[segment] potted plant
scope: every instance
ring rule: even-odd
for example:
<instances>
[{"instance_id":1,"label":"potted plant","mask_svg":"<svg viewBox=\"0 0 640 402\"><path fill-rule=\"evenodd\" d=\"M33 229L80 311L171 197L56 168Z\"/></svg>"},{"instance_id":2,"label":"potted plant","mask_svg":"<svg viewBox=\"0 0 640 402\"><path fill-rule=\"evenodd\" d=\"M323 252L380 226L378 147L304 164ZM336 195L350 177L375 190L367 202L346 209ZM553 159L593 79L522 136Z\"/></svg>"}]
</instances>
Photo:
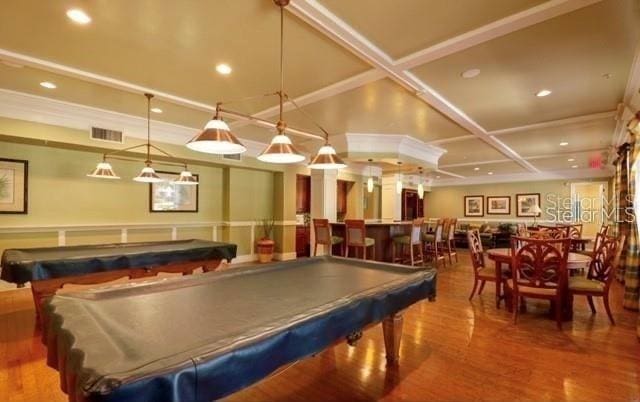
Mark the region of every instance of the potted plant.
<instances>
[{"instance_id":1,"label":"potted plant","mask_svg":"<svg viewBox=\"0 0 640 402\"><path fill-rule=\"evenodd\" d=\"M257 243L258 258L260 263L266 263L272 261L273 258L275 242L271 238L273 230L274 224L274 218L269 218L267 219L262 219L262 223L263 237L258 240Z\"/></svg>"}]
</instances>

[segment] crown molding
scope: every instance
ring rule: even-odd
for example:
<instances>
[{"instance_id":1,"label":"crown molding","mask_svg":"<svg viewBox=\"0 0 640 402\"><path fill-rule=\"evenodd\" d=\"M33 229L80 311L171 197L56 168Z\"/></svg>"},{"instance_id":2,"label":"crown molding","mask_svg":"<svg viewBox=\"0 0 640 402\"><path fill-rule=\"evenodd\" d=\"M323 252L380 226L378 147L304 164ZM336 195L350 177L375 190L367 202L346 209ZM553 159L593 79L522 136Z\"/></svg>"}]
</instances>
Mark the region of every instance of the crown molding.
<instances>
[{"instance_id":1,"label":"crown molding","mask_svg":"<svg viewBox=\"0 0 640 402\"><path fill-rule=\"evenodd\" d=\"M332 142L338 153L365 153L370 155L374 159L376 154L395 154L412 158L422 161L434 167L437 167L439 158L447 151L437 146L431 145L407 135L393 134L365 133L347 133L332 137Z\"/></svg>"},{"instance_id":2,"label":"crown molding","mask_svg":"<svg viewBox=\"0 0 640 402\"><path fill-rule=\"evenodd\" d=\"M147 133L147 122L145 118L59 100L4 89L0 89L0 116L16 119L86 131L88 136L92 126L122 131L125 137L141 139L146 139ZM193 128L175 124L151 120L152 140L170 144L183 145L199 132L200 128ZM247 152L242 155L256 157L268 144L245 139L240 139L247 148Z\"/></svg>"},{"instance_id":3,"label":"crown molding","mask_svg":"<svg viewBox=\"0 0 640 402\"><path fill-rule=\"evenodd\" d=\"M608 178L613 176L613 169L609 167L602 169L571 169L548 171L542 171L535 173L526 172L528 173L509 174L486 176L471 176L460 179L442 179L434 180L431 186L436 187L474 185L501 183L524 182L538 181L561 180L583 179L594 178Z\"/></svg>"}]
</instances>

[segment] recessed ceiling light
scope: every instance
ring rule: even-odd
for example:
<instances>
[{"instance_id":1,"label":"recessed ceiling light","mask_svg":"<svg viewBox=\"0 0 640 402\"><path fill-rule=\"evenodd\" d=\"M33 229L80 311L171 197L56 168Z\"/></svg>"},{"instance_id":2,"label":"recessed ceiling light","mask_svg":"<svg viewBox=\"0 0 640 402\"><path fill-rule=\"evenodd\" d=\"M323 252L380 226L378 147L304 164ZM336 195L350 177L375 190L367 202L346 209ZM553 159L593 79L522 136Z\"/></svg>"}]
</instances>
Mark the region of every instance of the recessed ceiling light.
<instances>
[{"instance_id":1,"label":"recessed ceiling light","mask_svg":"<svg viewBox=\"0 0 640 402\"><path fill-rule=\"evenodd\" d=\"M568 144L568 142L560 142L559 145L562 146L567 146Z\"/></svg>"},{"instance_id":2,"label":"recessed ceiling light","mask_svg":"<svg viewBox=\"0 0 640 402\"><path fill-rule=\"evenodd\" d=\"M438 179L442 176L436 176L436 179Z\"/></svg>"},{"instance_id":3,"label":"recessed ceiling light","mask_svg":"<svg viewBox=\"0 0 640 402\"><path fill-rule=\"evenodd\" d=\"M474 171L478 171L481 169L479 167L475 167L474 170Z\"/></svg>"},{"instance_id":4,"label":"recessed ceiling light","mask_svg":"<svg viewBox=\"0 0 640 402\"><path fill-rule=\"evenodd\" d=\"M493 172L488 172L488 175L493 175Z\"/></svg>"},{"instance_id":5,"label":"recessed ceiling light","mask_svg":"<svg viewBox=\"0 0 640 402\"><path fill-rule=\"evenodd\" d=\"M216 71L219 73L223 75L228 75L232 72L232 68L227 64L222 63L217 65L216 66Z\"/></svg>"},{"instance_id":6,"label":"recessed ceiling light","mask_svg":"<svg viewBox=\"0 0 640 402\"><path fill-rule=\"evenodd\" d=\"M479 75L480 73L480 69L474 68L473 69L469 69L461 73L461 76L464 78L473 78Z\"/></svg>"},{"instance_id":7,"label":"recessed ceiling light","mask_svg":"<svg viewBox=\"0 0 640 402\"><path fill-rule=\"evenodd\" d=\"M536 96L539 97L545 97L551 94L552 92L552 91L545 89L543 89L536 93Z\"/></svg>"},{"instance_id":8,"label":"recessed ceiling light","mask_svg":"<svg viewBox=\"0 0 640 402\"><path fill-rule=\"evenodd\" d=\"M159 114L163 112L162 109L158 108L151 108L150 110L151 112Z\"/></svg>"},{"instance_id":9,"label":"recessed ceiling light","mask_svg":"<svg viewBox=\"0 0 640 402\"><path fill-rule=\"evenodd\" d=\"M53 89L57 88L56 84L52 83L53 82L43 81L45 82L41 82L40 85L41 86L48 89Z\"/></svg>"},{"instance_id":10,"label":"recessed ceiling light","mask_svg":"<svg viewBox=\"0 0 640 402\"><path fill-rule=\"evenodd\" d=\"M569 162L572 162L576 160L574 158L570 158L566 160Z\"/></svg>"},{"instance_id":11,"label":"recessed ceiling light","mask_svg":"<svg viewBox=\"0 0 640 402\"><path fill-rule=\"evenodd\" d=\"M75 8L73 9L69 9L66 13L67 17L77 24L85 25L91 22L91 18L84 11L80 9Z\"/></svg>"},{"instance_id":12,"label":"recessed ceiling light","mask_svg":"<svg viewBox=\"0 0 640 402\"><path fill-rule=\"evenodd\" d=\"M602 74L602 77L605 79L610 79L612 76L612 74L608 73L604 73L606 74Z\"/></svg>"},{"instance_id":13,"label":"recessed ceiling light","mask_svg":"<svg viewBox=\"0 0 640 402\"><path fill-rule=\"evenodd\" d=\"M578 168L578 165L573 165L570 167L574 168Z\"/></svg>"}]
</instances>

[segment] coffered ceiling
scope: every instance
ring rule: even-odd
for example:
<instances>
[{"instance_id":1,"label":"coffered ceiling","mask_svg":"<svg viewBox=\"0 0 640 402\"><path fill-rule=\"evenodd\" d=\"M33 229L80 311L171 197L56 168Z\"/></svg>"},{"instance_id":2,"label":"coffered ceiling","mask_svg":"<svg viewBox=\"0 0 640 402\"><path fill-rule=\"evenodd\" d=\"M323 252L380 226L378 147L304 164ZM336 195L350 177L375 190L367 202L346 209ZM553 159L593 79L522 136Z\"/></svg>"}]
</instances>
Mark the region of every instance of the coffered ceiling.
<instances>
[{"instance_id":1,"label":"coffered ceiling","mask_svg":"<svg viewBox=\"0 0 640 402\"><path fill-rule=\"evenodd\" d=\"M285 18L285 88L313 118L334 135L357 133L407 135L448 150L439 162L438 184L461 184L468 180L499 181L514 177L532 179L546 172L577 177L577 170L584 177L610 175L610 169L587 168L595 160L606 160L624 122L616 121L640 83L640 64L637 60L640 35L640 4L634 0L458 0L451 2L428 0L371 1L361 0L292 0ZM145 116L144 90L156 93L155 105L163 110L152 119L198 129L206 122L216 101L242 98L278 90L278 11L271 0L153 1L102 0L68 1L5 0L0 15L0 61L0 90L8 90L136 116ZM277 99L273 97L235 103L231 108L273 119L277 112ZM274 132L239 121L232 124L239 137L267 143ZM284 114L289 125L318 133L311 121L295 110ZM90 25L73 24L64 14L70 7L80 7L92 17ZM294 136L295 144L311 154L317 149L320 141ZM225 77L214 70L217 63L228 63L234 71ZM463 79L462 72L478 68L478 76ZM11 107L0 104L0 115L11 117ZM57 89L45 89L38 85L43 81L55 82ZM552 92L546 97L535 96L543 88Z\"/></svg>"}]
</instances>

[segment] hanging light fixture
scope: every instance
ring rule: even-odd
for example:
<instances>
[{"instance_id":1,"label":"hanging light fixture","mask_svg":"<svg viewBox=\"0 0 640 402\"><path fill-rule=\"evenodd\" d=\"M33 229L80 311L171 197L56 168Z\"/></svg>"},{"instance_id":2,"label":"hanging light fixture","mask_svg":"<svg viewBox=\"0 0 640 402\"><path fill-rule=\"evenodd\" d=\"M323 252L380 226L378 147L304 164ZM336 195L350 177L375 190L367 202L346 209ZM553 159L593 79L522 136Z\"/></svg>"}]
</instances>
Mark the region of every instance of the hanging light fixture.
<instances>
[{"instance_id":1,"label":"hanging light fixture","mask_svg":"<svg viewBox=\"0 0 640 402\"><path fill-rule=\"evenodd\" d=\"M227 155L244 153L247 149L230 130L229 126L220 116L220 104L217 104L215 114L212 119L208 122L200 133L189 141L186 145L189 149L205 153Z\"/></svg>"},{"instance_id":2,"label":"hanging light fixture","mask_svg":"<svg viewBox=\"0 0 640 402\"><path fill-rule=\"evenodd\" d=\"M347 166L337 155L335 149L328 143L329 133L311 118L284 90L284 8L289 4L290 0L273 0L280 9L280 86L278 91L257 96L248 97L237 101L245 101L261 97L272 96L279 96L279 117L277 124L262 118L223 108L222 106L232 102L217 102L215 116L207 124L202 132L187 144L190 149L221 154L230 154L244 152L246 149L231 132L228 125L221 119L222 115L253 122L259 125L275 128L277 132L266 149L256 158L261 161L271 163L285 164L302 162L306 159L304 155L296 149L286 132L295 133L306 137L324 140L324 144L311 161L308 168L315 169L339 169ZM288 128L283 115L285 102L289 102L309 119L323 132L322 136L301 129Z\"/></svg>"},{"instance_id":3,"label":"hanging light fixture","mask_svg":"<svg viewBox=\"0 0 640 402\"><path fill-rule=\"evenodd\" d=\"M419 179L418 190L417 188L419 199L423 199L424 195L424 189L422 173L422 167L419 167Z\"/></svg>"},{"instance_id":4,"label":"hanging light fixture","mask_svg":"<svg viewBox=\"0 0 640 402\"><path fill-rule=\"evenodd\" d=\"M277 94L279 98L279 119L276 126L277 133L264 151L258 156L258 160L271 163L282 163L282 164L302 162L305 158L293 145L290 139L286 134L286 124L283 118L283 105L285 97L283 88L284 86L284 7L289 4L289 0L273 0L280 8L280 88Z\"/></svg>"},{"instance_id":5,"label":"hanging light fixture","mask_svg":"<svg viewBox=\"0 0 640 402\"><path fill-rule=\"evenodd\" d=\"M151 121L150 115L152 94L144 93L147 100L147 140L145 144L137 145L120 150L110 152L103 154L103 159L92 172L87 175L88 177L110 179L119 179L120 177L116 175L107 159L130 161L139 161L141 158L119 156L118 154L144 147L146 151L144 162L145 165L139 175L132 179L137 182L148 183L156 183L166 181L155 172L152 164L156 164L172 166L181 166L183 170L178 178L171 183L183 185L184 184L192 185L199 184L197 180L191 173L185 163L159 162L152 161L151 156L151 148L170 158L174 157L158 147L152 145L150 139L151 135L151 131L150 127Z\"/></svg>"},{"instance_id":6,"label":"hanging light fixture","mask_svg":"<svg viewBox=\"0 0 640 402\"><path fill-rule=\"evenodd\" d=\"M111 164L103 160L103 162L98 163L97 166L91 173L87 174L88 177L98 178L111 179L120 179L120 176L116 175L112 168Z\"/></svg>"},{"instance_id":7,"label":"hanging light fixture","mask_svg":"<svg viewBox=\"0 0 640 402\"><path fill-rule=\"evenodd\" d=\"M368 159L369 165L369 176L367 180L367 191L370 193L372 193L374 189L374 183L372 175L372 169L371 164L373 160L372 159Z\"/></svg>"},{"instance_id":8,"label":"hanging light fixture","mask_svg":"<svg viewBox=\"0 0 640 402\"><path fill-rule=\"evenodd\" d=\"M398 166L398 178L396 182L396 190L397 194L401 194L402 192L403 187L402 178L401 168L402 162L400 161L397 162Z\"/></svg>"}]
</instances>

